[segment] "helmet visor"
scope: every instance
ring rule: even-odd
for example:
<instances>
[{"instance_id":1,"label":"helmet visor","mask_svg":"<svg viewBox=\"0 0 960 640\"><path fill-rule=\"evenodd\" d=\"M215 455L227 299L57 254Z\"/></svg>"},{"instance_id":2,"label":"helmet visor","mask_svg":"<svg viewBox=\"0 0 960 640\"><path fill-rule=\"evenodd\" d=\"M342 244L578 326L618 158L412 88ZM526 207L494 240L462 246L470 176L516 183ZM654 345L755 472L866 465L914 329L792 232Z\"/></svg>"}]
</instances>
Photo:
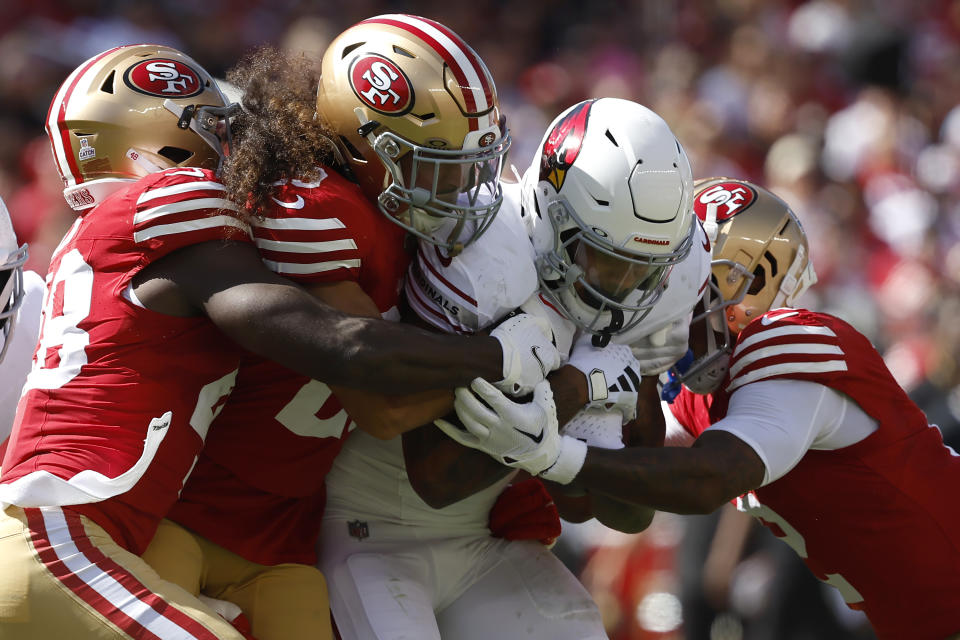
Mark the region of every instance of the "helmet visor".
<instances>
[{"instance_id":1,"label":"helmet visor","mask_svg":"<svg viewBox=\"0 0 960 640\"><path fill-rule=\"evenodd\" d=\"M658 287L667 274L668 267L634 259L629 256L585 242L578 242L574 255L574 262L582 269L584 281L605 298L617 302L622 302L628 295L637 290L649 291Z\"/></svg>"}]
</instances>

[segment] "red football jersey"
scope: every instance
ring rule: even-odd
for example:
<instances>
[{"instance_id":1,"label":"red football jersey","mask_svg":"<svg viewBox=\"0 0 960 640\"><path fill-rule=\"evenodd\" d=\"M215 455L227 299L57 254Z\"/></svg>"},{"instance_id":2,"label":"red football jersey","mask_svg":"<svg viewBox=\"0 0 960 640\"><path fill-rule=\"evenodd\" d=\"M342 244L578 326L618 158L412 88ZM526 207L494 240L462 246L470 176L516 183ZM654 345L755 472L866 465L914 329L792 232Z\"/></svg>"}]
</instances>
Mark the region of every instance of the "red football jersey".
<instances>
[{"instance_id":1,"label":"red football jersey","mask_svg":"<svg viewBox=\"0 0 960 640\"><path fill-rule=\"evenodd\" d=\"M71 506L104 527L122 547L141 554L178 494L212 421L233 386L242 352L205 317L175 317L150 311L131 302L126 291L135 274L154 261L188 245L227 238L250 243L250 232L210 171L196 169L169 169L125 186L79 217L54 254L48 272L40 338L3 465L0 501L25 506Z\"/></svg>"},{"instance_id":2,"label":"red football jersey","mask_svg":"<svg viewBox=\"0 0 960 640\"><path fill-rule=\"evenodd\" d=\"M170 518L246 559L267 565L287 562L316 563L314 547L325 502L325 477L353 423L327 386L268 361L248 356L241 367L236 390L215 423L201 458ZM270 209L254 227L254 238L266 264L277 273L305 285L353 280L372 298L383 314L396 306L403 275L409 260L403 249L404 229L392 223L361 194L358 186L331 171L315 184L294 181L278 186Z\"/></svg>"},{"instance_id":3,"label":"red football jersey","mask_svg":"<svg viewBox=\"0 0 960 640\"><path fill-rule=\"evenodd\" d=\"M724 417L731 393L754 381L774 379L805 380L828 386L849 397L880 426L863 441L837 450L808 450L799 463L782 478L737 499L738 508L754 515L799 553L816 576L838 588L851 607L864 610L880 638L941 638L960 631L960 516L950 488L960 486L960 457L944 445L939 430L928 425L924 414L898 385L869 341L845 322L828 315L802 310L778 309L754 320L741 332L731 361L730 374L709 409L712 423ZM687 398L677 408L678 419L696 435L703 431L703 401Z\"/></svg>"}]
</instances>

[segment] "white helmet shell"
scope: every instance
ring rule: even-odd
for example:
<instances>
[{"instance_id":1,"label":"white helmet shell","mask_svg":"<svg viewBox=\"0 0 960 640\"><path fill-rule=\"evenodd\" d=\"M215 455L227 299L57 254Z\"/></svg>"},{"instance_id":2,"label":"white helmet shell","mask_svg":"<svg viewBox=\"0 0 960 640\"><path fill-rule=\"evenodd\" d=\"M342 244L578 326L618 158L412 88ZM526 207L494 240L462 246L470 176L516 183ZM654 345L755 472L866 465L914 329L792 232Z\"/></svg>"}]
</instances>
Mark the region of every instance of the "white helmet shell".
<instances>
[{"instance_id":1,"label":"white helmet shell","mask_svg":"<svg viewBox=\"0 0 960 640\"><path fill-rule=\"evenodd\" d=\"M694 228L692 171L685 153L664 119L642 105L623 99L605 98L581 102L567 109L552 123L541 143L540 150L523 179L523 205L531 217L532 235L544 294L583 330L597 336L609 336L635 326L658 301L672 266L682 261L690 250Z\"/></svg>"}]
</instances>

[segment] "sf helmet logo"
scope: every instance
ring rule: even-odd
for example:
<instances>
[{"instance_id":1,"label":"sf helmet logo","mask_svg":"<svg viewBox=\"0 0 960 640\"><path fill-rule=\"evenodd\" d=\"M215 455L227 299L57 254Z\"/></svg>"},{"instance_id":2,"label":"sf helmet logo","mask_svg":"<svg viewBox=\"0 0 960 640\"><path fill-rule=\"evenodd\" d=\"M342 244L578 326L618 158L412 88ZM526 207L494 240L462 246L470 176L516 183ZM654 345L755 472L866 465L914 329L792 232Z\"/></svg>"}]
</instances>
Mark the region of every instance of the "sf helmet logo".
<instances>
[{"instance_id":1,"label":"sf helmet logo","mask_svg":"<svg viewBox=\"0 0 960 640\"><path fill-rule=\"evenodd\" d=\"M413 104L414 96L412 85L401 69L389 59L375 54L366 54L359 57L353 62L349 76L351 86L354 92L363 103L379 113L394 116L401 115L409 111Z\"/></svg>"},{"instance_id":2,"label":"sf helmet logo","mask_svg":"<svg viewBox=\"0 0 960 640\"><path fill-rule=\"evenodd\" d=\"M566 173L572 166L579 154L585 134L589 113L594 100L582 102L574 107L549 133L541 151L541 160L539 180L547 180L559 192L564 182Z\"/></svg>"},{"instance_id":3,"label":"sf helmet logo","mask_svg":"<svg viewBox=\"0 0 960 640\"><path fill-rule=\"evenodd\" d=\"M703 191L694 201L694 211L701 221L706 220L707 206L711 204L717 204L717 222L722 222L747 209L757 198L756 192L749 186L736 182L722 182Z\"/></svg>"},{"instance_id":4,"label":"sf helmet logo","mask_svg":"<svg viewBox=\"0 0 960 640\"><path fill-rule=\"evenodd\" d=\"M150 59L138 63L127 69L124 75L124 82L135 91L148 95L160 97L181 98L191 97L201 93L205 88L199 73L184 63L168 59Z\"/></svg>"}]
</instances>

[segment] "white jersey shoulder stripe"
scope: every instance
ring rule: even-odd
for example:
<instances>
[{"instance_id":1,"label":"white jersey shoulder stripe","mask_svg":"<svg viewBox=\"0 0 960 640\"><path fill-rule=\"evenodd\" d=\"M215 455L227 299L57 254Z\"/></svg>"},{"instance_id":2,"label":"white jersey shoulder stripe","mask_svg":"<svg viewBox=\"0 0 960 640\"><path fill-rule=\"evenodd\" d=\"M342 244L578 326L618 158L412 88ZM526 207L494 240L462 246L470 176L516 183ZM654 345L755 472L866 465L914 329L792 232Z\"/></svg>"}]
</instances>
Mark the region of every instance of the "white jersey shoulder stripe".
<instances>
[{"instance_id":1,"label":"white jersey shoulder stripe","mask_svg":"<svg viewBox=\"0 0 960 640\"><path fill-rule=\"evenodd\" d=\"M748 348L760 342L785 336L809 336L814 335L821 336L836 337L835 333L827 327L821 326L798 325L790 324L792 325L763 330L748 337L737 345L734 352L734 358Z\"/></svg>"},{"instance_id":2,"label":"white jersey shoulder stripe","mask_svg":"<svg viewBox=\"0 0 960 640\"><path fill-rule=\"evenodd\" d=\"M746 384L770 377L793 374L811 374L844 371L849 370L845 360L829 360L814 362L790 362L763 367L732 379L725 389L730 392Z\"/></svg>"},{"instance_id":3,"label":"white jersey shoulder stripe","mask_svg":"<svg viewBox=\"0 0 960 640\"><path fill-rule=\"evenodd\" d=\"M792 354L803 355L832 355L845 356L844 351L836 345L817 343L792 343L774 345L760 348L734 360L730 370L730 376L735 377L741 371L748 366L764 359Z\"/></svg>"},{"instance_id":4,"label":"white jersey shoulder stripe","mask_svg":"<svg viewBox=\"0 0 960 640\"><path fill-rule=\"evenodd\" d=\"M250 231L248 226L244 223L231 216L212 216L204 218L150 227L134 233L134 241L138 243L161 236L185 233L222 226L238 228L249 235Z\"/></svg>"},{"instance_id":5,"label":"white jersey shoulder stripe","mask_svg":"<svg viewBox=\"0 0 960 640\"><path fill-rule=\"evenodd\" d=\"M264 264L271 270L279 274L287 274L306 275L320 273L333 270L340 268L360 268L361 264L361 259L350 259L346 260L333 261L318 263L309 263L305 264L295 263L281 262L269 260L263 260Z\"/></svg>"},{"instance_id":6,"label":"white jersey shoulder stripe","mask_svg":"<svg viewBox=\"0 0 960 640\"><path fill-rule=\"evenodd\" d=\"M260 238L255 238L255 244L260 249L280 252L305 254L312 253L325 253L337 251L354 250L358 249L356 242L352 239L345 239L328 241L308 242L279 241Z\"/></svg>"},{"instance_id":7,"label":"white jersey shoulder stripe","mask_svg":"<svg viewBox=\"0 0 960 640\"><path fill-rule=\"evenodd\" d=\"M150 189L141 194L137 201L138 205L155 199L177 195L194 191L225 191L225 186L219 182L211 181L194 181L185 183Z\"/></svg>"},{"instance_id":8,"label":"white jersey shoulder stripe","mask_svg":"<svg viewBox=\"0 0 960 640\"><path fill-rule=\"evenodd\" d=\"M238 207L230 201L222 198L199 198L160 205L134 213L134 226L140 225L158 218L193 210L203 211L207 209L239 211Z\"/></svg>"},{"instance_id":9,"label":"white jersey shoulder stripe","mask_svg":"<svg viewBox=\"0 0 960 640\"><path fill-rule=\"evenodd\" d=\"M316 231L340 229L346 228L345 224L337 218L316 219L308 218L283 218L279 219L271 218L254 221L254 228L282 230L289 230Z\"/></svg>"}]
</instances>

